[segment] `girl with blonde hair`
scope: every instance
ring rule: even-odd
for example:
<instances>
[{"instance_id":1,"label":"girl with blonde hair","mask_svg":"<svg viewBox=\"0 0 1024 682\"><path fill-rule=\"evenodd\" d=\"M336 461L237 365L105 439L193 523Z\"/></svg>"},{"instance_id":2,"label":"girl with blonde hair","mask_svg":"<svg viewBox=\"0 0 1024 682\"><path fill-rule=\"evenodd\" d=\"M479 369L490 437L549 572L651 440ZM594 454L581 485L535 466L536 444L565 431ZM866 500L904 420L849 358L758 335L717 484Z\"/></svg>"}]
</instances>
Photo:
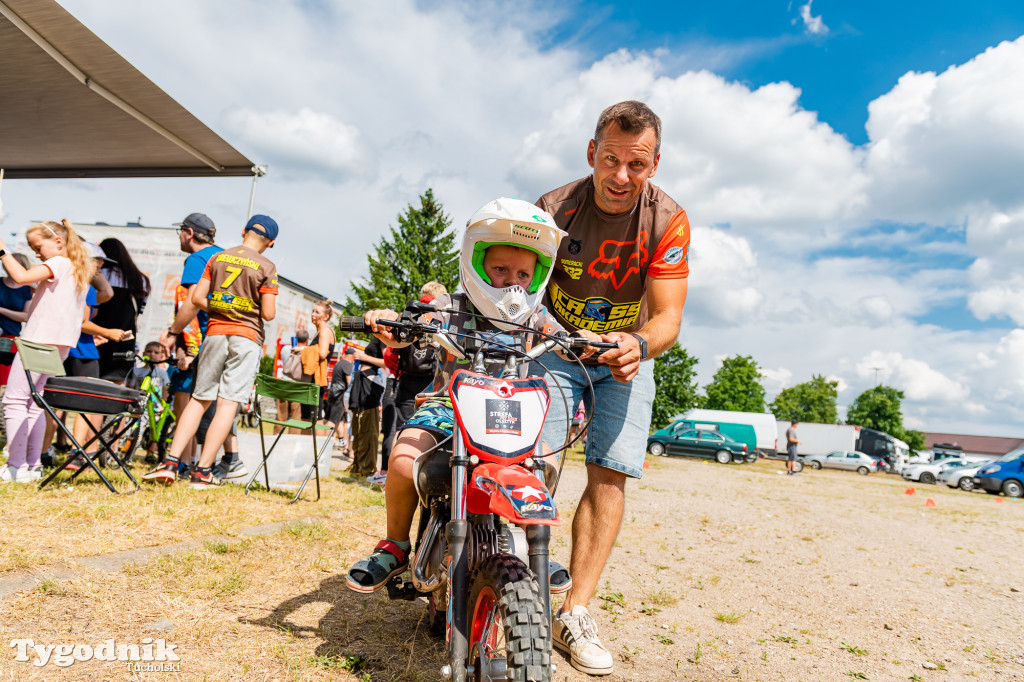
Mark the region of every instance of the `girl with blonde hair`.
<instances>
[{"instance_id":1,"label":"girl with blonde hair","mask_svg":"<svg viewBox=\"0 0 1024 682\"><path fill-rule=\"evenodd\" d=\"M76 343L81 333L83 314L90 281L95 273L95 267L69 220L65 219L60 222L48 221L30 227L26 233L27 243L42 263L26 268L9 252L0 237L0 262L12 280L21 285L39 283L27 308L28 318L20 334L23 339L56 346L63 361ZM0 481L26 482L41 479L40 457L45 427L42 409L33 402L30 386L19 356L15 356L3 402L9 449L8 465L0 469ZM33 380L36 390L41 391L49 375L36 375Z\"/></svg>"},{"instance_id":2,"label":"girl with blonde hair","mask_svg":"<svg viewBox=\"0 0 1024 682\"><path fill-rule=\"evenodd\" d=\"M326 392L328 385L328 376L329 360L333 353L336 341L334 329L329 323L333 313L333 302L329 299L324 299L314 304L311 316L311 322L315 330L314 334L307 347L301 353L304 379L321 387L321 392ZM309 413L310 420L320 420L322 415L313 415Z\"/></svg>"}]
</instances>

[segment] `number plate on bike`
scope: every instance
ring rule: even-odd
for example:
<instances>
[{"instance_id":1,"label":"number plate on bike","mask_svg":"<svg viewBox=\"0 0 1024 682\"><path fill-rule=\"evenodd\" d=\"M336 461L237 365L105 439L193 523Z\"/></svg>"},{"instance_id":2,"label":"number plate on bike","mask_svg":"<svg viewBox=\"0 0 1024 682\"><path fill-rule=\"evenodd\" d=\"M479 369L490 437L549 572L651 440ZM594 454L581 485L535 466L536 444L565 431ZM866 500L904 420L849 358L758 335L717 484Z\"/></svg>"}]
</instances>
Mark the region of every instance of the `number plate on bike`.
<instances>
[{"instance_id":1,"label":"number plate on bike","mask_svg":"<svg viewBox=\"0 0 1024 682\"><path fill-rule=\"evenodd\" d=\"M503 379L461 370L454 375L449 386L449 394L452 400L458 425L469 452L478 456L481 460L501 462L520 461L533 454L541 434L549 403L549 392L544 378Z\"/></svg>"}]
</instances>

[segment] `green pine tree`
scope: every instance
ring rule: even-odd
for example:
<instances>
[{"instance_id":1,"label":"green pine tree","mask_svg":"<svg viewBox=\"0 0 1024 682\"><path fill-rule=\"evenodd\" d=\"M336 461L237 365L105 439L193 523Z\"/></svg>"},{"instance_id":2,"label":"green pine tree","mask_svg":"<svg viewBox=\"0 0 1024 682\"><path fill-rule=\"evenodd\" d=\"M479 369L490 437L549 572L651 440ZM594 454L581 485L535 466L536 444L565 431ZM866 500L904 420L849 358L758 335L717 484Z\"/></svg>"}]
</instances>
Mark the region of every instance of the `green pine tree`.
<instances>
[{"instance_id":1,"label":"green pine tree","mask_svg":"<svg viewBox=\"0 0 1024 682\"><path fill-rule=\"evenodd\" d=\"M432 190L428 188L420 197L419 208L410 204L404 213L397 215L398 227L389 226L390 233L376 244L374 253L368 255L369 275L363 282L352 282L353 296L347 297L344 307L345 315L360 315L367 309L385 308L401 311L410 299L419 299L421 286L430 281L438 281L452 292L458 286L458 249L455 242L455 231L451 229L451 218L445 214L441 203L436 199Z\"/></svg>"}]
</instances>

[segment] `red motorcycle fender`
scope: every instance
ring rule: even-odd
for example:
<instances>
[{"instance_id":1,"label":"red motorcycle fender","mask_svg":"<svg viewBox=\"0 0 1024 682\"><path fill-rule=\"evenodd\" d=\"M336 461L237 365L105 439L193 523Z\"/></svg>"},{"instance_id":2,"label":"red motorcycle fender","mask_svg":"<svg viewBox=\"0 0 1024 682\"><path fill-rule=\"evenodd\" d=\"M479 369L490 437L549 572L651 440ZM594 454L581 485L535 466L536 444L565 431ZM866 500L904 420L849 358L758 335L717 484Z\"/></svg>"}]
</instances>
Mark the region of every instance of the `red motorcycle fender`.
<instances>
[{"instance_id":1,"label":"red motorcycle fender","mask_svg":"<svg viewBox=\"0 0 1024 682\"><path fill-rule=\"evenodd\" d=\"M495 463L483 463L474 468L468 490L467 511L476 514L493 513L514 523L520 524L559 525L560 521L556 507L544 484L538 480L537 476L521 466Z\"/></svg>"}]
</instances>

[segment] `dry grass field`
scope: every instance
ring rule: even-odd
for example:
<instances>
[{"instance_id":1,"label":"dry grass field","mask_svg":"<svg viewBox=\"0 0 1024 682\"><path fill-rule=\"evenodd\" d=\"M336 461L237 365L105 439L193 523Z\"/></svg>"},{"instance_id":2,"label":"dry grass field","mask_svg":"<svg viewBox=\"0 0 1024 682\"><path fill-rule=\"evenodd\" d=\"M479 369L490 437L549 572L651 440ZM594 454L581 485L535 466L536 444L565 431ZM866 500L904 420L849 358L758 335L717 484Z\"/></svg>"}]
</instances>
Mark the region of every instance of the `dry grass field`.
<instances>
[{"instance_id":1,"label":"dry grass field","mask_svg":"<svg viewBox=\"0 0 1024 682\"><path fill-rule=\"evenodd\" d=\"M1024 501L921 485L912 496L895 476L818 471L787 478L778 462L725 466L693 460L654 458L643 479L628 486L627 511L619 541L591 606L602 638L617 660L611 680L1024 680ZM368 552L383 532L382 491L334 477L324 485L324 500L288 506L280 494L243 495L238 487L194 493L183 486L115 498L87 474L75 489L38 492L21 486L0 486L0 508L7 522L0 543L0 680L167 679L198 680L435 680L442 662L443 647L425 628L423 602L389 602L382 593L364 597L344 589L347 566ZM43 645L120 643L143 644L162 638L181 657L174 672L129 671L124 663L89 660L62 666L17 661L12 641L27 639ZM585 475L577 455L567 467L559 494L564 518L569 521ZM588 680L556 652L557 680ZM568 559L569 523L555 533L554 556ZM168 545L166 553L132 555L129 550ZM119 552L117 562L83 559Z\"/></svg>"}]
</instances>

